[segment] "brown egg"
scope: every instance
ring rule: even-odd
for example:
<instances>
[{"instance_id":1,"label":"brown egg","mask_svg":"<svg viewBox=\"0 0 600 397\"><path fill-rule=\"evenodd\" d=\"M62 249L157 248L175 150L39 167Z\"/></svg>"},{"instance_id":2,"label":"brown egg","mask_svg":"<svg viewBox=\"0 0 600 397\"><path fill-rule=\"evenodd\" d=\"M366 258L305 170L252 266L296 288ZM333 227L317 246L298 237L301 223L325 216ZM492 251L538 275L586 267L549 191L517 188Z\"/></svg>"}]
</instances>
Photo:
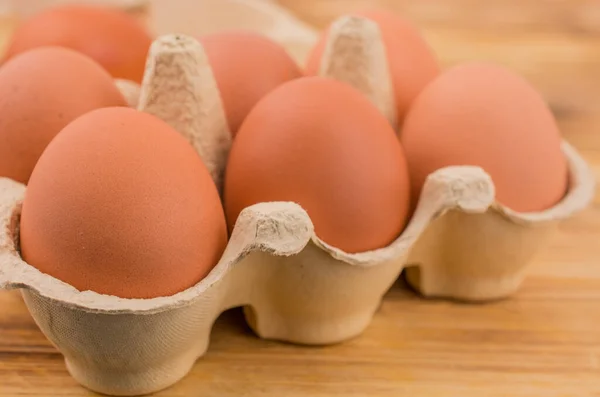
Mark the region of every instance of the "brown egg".
<instances>
[{"instance_id":1,"label":"brown egg","mask_svg":"<svg viewBox=\"0 0 600 397\"><path fill-rule=\"evenodd\" d=\"M565 195L568 181L568 170L566 160L561 150L561 136L553 115L542 98L525 80L501 67L480 63L469 63L451 69L432 82L415 101L407 117L401 137L411 172L413 204L417 199L427 175L442 167L454 165L472 165L481 167L489 173L495 184L498 201L511 209L522 212L531 212L544 210L557 204Z\"/></svg>"},{"instance_id":2,"label":"brown egg","mask_svg":"<svg viewBox=\"0 0 600 397\"><path fill-rule=\"evenodd\" d=\"M425 86L439 74L440 68L432 50L421 36L418 30L408 21L393 13L379 10L368 10L351 14L357 16L367 18L377 23L381 31L383 41L386 46L392 80L394 87L395 97L398 115L398 122L401 127L405 115L412 101ZM327 30L321 37L309 56L306 72L309 76L318 74L321 60L328 36Z\"/></svg>"},{"instance_id":3,"label":"brown egg","mask_svg":"<svg viewBox=\"0 0 600 397\"><path fill-rule=\"evenodd\" d=\"M24 260L41 271L67 283L82 291L89 290L125 298L148 298L171 295L184 290L202 280L218 261L227 242L226 223L217 190L201 159L185 139L168 125L154 116L128 108L106 108L90 112L68 125L47 148L35 168L23 203L20 230L21 249Z\"/></svg>"},{"instance_id":4,"label":"brown egg","mask_svg":"<svg viewBox=\"0 0 600 397\"><path fill-rule=\"evenodd\" d=\"M283 83L301 76L301 71L289 54L279 45L266 37L255 33L240 31L232 31L209 35L199 38L205 50L214 74L221 94L230 129L235 136L245 117L260 99L275 88Z\"/></svg>"},{"instance_id":5,"label":"brown egg","mask_svg":"<svg viewBox=\"0 0 600 397\"><path fill-rule=\"evenodd\" d=\"M306 210L313 221L317 235L327 243L348 252L362 252L386 246L398 237L407 221L409 201L409 178L403 151L393 130L383 115L360 93L346 84L320 77L306 77L282 85L259 102L244 122L232 147L226 172L224 196L226 215L231 230L242 208L261 202L282 201L296 202Z\"/></svg>"},{"instance_id":6,"label":"brown egg","mask_svg":"<svg viewBox=\"0 0 600 397\"><path fill-rule=\"evenodd\" d=\"M0 68L0 137L0 176L8 177L22 183L27 183L35 164L45 148L60 130L77 117L87 112L98 108L112 106L126 106L125 100L116 87L110 75L100 66L91 59L75 51L59 47L43 47L20 54L9 61Z\"/></svg>"},{"instance_id":7,"label":"brown egg","mask_svg":"<svg viewBox=\"0 0 600 397\"><path fill-rule=\"evenodd\" d=\"M91 57L104 67L114 78L121 78L141 82L143 75L148 51L152 41L151 37L141 24L132 16L118 9L88 5L64 5L50 8L26 20L17 28L9 42L5 58L9 59L15 55L34 48L51 45L64 46L78 51Z\"/></svg>"}]
</instances>

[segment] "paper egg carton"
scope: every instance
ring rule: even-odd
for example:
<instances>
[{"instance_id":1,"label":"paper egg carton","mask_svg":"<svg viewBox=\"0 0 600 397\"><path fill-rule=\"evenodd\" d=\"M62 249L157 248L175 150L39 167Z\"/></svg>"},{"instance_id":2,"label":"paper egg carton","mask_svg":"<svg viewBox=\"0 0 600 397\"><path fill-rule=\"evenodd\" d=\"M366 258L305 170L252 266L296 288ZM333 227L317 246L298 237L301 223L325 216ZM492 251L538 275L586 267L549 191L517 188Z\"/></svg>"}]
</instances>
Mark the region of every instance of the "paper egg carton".
<instances>
[{"instance_id":1,"label":"paper egg carton","mask_svg":"<svg viewBox=\"0 0 600 397\"><path fill-rule=\"evenodd\" d=\"M106 6L119 8L129 12L138 11L149 7L151 0L66 0L0 0L0 4L1 8L14 13L21 17L27 17L49 8L57 6L61 6L69 4L82 4Z\"/></svg>"},{"instance_id":2,"label":"paper egg carton","mask_svg":"<svg viewBox=\"0 0 600 397\"><path fill-rule=\"evenodd\" d=\"M167 34L175 32L196 37L230 29L255 31L282 45L296 61L303 62L307 55L307 52L318 39L319 32L311 26L295 17L290 11L277 4L276 0L154 0L148 0L151 4L151 28L158 35Z\"/></svg>"},{"instance_id":3,"label":"paper egg carton","mask_svg":"<svg viewBox=\"0 0 600 397\"><path fill-rule=\"evenodd\" d=\"M108 395L141 395L161 390L180 380L206 351L213 322L224 310L242 306L249 326L262 338L312 345L338 343L357 336L368 326L384 295L405 268L407 281L424 296L473 301L483 301L507 297L517 290L525 277L528 263L546 243L559 222L588 206L594 194L594 177L585 162L567 142L562 147L570 168L570 188L565 198L553 208L537 213L516 213L495 201L494 183L481 168L468 166L447 167L429 175L416 210L404 232L388 247L351 255L325 243L316 235L310 217L299 205L288 202L261 203L242 210L221 260L202 282L173 296L150 299L124 299L76 289L26 264L19 255L19 218L26 187L7 178L0 181L0 288L21 288L28 309L44 334L63 353L69 373L82 385ZM181 35L159 37L152 46L142 87L120 81L132 106L158 116L182 133L197 150L220 188L231 139L218 89L202 46L193 38ZM362 18L344 17L333 25L320 73L350 83L366 95L392 122L396 117L385 52L377 25Z\"/></svg>"}]
</instances>

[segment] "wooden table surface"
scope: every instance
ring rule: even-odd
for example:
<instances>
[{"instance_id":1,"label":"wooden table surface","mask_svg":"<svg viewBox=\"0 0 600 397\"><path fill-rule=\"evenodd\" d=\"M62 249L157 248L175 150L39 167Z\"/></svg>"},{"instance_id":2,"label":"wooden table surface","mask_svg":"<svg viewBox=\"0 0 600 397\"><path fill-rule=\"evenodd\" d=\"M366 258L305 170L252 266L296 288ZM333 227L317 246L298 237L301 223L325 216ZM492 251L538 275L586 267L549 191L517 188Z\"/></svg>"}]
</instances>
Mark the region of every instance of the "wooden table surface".
<instances>
[{"instance_id":1,"label":"wooden table surface","mask_svg":"<svg viewBox=\"0 0 600 397\"><path fill-rule=\"evenodd\" d=\"M398 283L390 291L371 325L362 336L344 344L323 348L307 348L260 340L251 334L238 310L225 313L215 326L209 352L198 362L190 375L177 385L157 395L162 397L231 396L323 397L327 396L488 397L587 397L600 395L600 201L597 197L591 209L562 225L560 234L550 248L539 257L521 291L512 299L491 304L475 305L423 300ZM315 26L322 27L332 18L356 7L375 3L398 10L418 23L446 66L470 59L490 60L506 65L523 74L546 96L559 120L565 137L578 148L596 172L600 172L600 0L303 0L280 0L284 5ZM0 292L0 396L93 396L70 378L59 354L40 333L16 292Z\"/></svg>"}]
</instances>

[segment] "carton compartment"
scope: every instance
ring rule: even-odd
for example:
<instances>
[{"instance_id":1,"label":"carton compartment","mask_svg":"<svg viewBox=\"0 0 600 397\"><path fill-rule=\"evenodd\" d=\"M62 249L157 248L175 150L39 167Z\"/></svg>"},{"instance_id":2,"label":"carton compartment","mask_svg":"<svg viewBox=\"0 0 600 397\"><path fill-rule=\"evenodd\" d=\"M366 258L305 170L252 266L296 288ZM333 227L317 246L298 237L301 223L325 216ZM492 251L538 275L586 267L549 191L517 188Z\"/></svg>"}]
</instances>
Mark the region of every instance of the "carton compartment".
<instances>
[{"instance_id":1,"label":"carton compartment","mask_svg":"<svg viewBox=\"0 0 600 397\"><path fill-rule=\"evenodd\" d=\"M369 324L384 295L405 268L409 284L425 296L474 301L500 299L512 295L523 282L530 259L546 244L558 222L587 207L594 195L594 178L587 165L566 141L562 147L570 168L570 191L560 203L545 212L518 214L496 202L493 181L481 168L468 166L447 167L429 175L417 208L404 232L389 247L350 255L320 240L307 213L297 204L286 202L256 204L242 211L221 260L206 278L193 287L172 296L149 299L125 299L80 290L41 272L23 261L19 255L18 226L25 185L0 177L0 288L21 289L25 302L40 329L64 356L68 370L79 383L95 391L111 395L136 395L152 393L172 385L186 375L196 360L207 351L212 324L222 311L242 306L249 326L262 338L312 345L338 343L359 335ZM161 118L185 136L203 158L216 184L220 186L231 140L216 84L200 43L185 35L169 35L158 38L151 48L145 78L141 87L119 81L131 105ZM392 122L396 117L390 105L389 78L378 31L366 20L348 17L337 22L322 67L322 74L345 81L365 93Z\"/></svg>"}]
</instances>

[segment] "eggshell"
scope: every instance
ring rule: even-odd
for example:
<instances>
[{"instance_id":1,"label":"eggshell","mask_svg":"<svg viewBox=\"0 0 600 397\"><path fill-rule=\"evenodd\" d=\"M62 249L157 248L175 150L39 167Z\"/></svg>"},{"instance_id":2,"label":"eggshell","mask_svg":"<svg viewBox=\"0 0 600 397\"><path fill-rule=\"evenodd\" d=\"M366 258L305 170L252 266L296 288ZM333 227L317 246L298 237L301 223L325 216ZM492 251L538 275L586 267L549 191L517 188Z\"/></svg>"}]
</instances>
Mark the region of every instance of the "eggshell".
<instances>
[{"instance_id":1,"label":"eggshell","mask_svg":"<svg viewBox=\"0 0 600 397\"><path fill-rule=\"evenodd\" d=\"M390 70L394 88L398 121L400 127L411 103L422 89L439 74L440 68L433 52L418 30L411 22L391 12L373 9L357 12L352 15L369 19L377 23L381 31L382 37L386 47ZM318 74L322 57L329 34L329 29L323 34L309 56L305 72L309 75Z\"/></svg>"},{"instance_id":2,"label":"eggshell","mask_svg":"<svg viewBox=\"0 0 600 397\"><path fill-rule=\"evenodd\" d=\"M545 210L557 204L566 193L568 181L568 169L566 160L561 150L561 135L552 113L540 95L522 78L501 67L484 63L468 63L451 69L432 82L416 99L407 117L401 137L411 172L413 203L417 199L427 175L442 167L453 165L473 165L481 167L490 174L496 187L497 200L514 211L533 212Z\"/></svg>"},{"instance_id":3,"label":"eggshell","mask_svg":"<svg viewBox=\"0 0 600 397\"><path fill-rule=\"evenodd\" d=\"M243 31L229 31L205 36L200 39L208 58L218 85L232 135L235 136L245 117L261 98L278 86L283 83L301 76L301 70L284 48L265 36L255 33Z\"/></svg>"},{"instance_id":4,"label":"eggshell","mask_svg":"<svg viewBox=\"0 0 600 397\"><path fill-rule=\"evenodd\" d=\"M148 298L172 295L196 284L217 264L227 242L226 223L216 188L204 164L188 142L177 132L158 118L129 108L106 108L90 112L68 125L47 148L34 170L23 203L20 227L20 239L23 259L41 271L67 283L81 291L88 290L125 298Z\"/></svg>"},{"instance_id":5,"label":"eggshell","mask_svg":"<svg viewBox=\"0 0 600 397\"><path fill-rule=\"evenodd\" d=\"M79 116L94 109L111 106L126 106L126 101L115 85L111 77L104 69L91 59L75 51L59 47L41 47L16 56L0 68L0 175L26 184L39 157L48 144L62 128Z\"/></svg>"},{"instance_id":6,"label":"eggshell","mask_svg":"<svg viewBox=\"0 0 600 397\"><path fill-rule=\"evenodd\" d=\"M112 7L105 7L93 5L63 5L50 8L25 20L15 31L8 45L5 58L9 59L15 55L33 48L50 45L64 46L81 52L96 60L115 78L128 79L139 83L142 79L147 55L152 38L139 21L125 12Z\"/></svg>"},{"instance_id":7,"label":"eggshell","mask_svg":"<svg viewBox=\"0 0 600 397\"><path fill-rule=\"evenodd\" d=\"M300 204L308 213L314 224L317 235L327 243L347 252L362 252L386 246L399 236L408 218L409 194L409 178L403 151L393 130L383 115L358 91L346 84L321 77L306 77L284 84L262 99L248 116L233 143L226 172L224 198L227 218L231 229L242 209L256 203L275 201L291 201Z\"/></svg>"}]
</instances>

